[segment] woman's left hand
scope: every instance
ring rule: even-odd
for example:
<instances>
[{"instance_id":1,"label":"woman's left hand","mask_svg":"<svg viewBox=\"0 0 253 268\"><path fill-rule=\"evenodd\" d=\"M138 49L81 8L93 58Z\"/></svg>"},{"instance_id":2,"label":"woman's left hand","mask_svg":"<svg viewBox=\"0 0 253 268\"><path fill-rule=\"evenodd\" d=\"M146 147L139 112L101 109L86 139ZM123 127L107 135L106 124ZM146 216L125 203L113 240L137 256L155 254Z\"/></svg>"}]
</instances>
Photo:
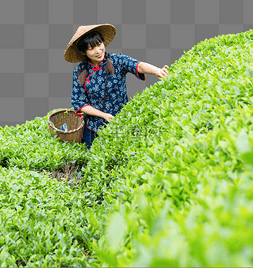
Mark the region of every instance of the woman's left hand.
<instances>
[{"instance_id":1,"label":"woman's left hand","mask_svg":"<svg viewBox=\"0 0 253 268\"><path fill-rule=\"evenodd\" d=\"M169 72L167 70L168 66L166 64L161 70L160 68L156 74L156 76L160 79L161 79L165 76L168 76L169 74Z\"/></svg>"}]
</instances>

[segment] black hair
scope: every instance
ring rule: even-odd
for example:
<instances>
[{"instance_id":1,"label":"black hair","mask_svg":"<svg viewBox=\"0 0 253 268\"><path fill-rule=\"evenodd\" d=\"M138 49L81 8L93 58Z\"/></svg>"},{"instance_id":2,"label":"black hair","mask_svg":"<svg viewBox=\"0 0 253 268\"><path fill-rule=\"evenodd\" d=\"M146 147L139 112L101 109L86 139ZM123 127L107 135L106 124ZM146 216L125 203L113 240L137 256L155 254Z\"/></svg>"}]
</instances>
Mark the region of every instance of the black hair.
<instances>
[{"instance_id":1,"label":"black hair","mask_svg":"<svg viewBox=\"0 0 253 268\"><path fill-rule=\"evenodd\" d=\"M104 42L104 38L102 34L100 32L96 31L91 31L93 32L86 34L88 35L84 35L81 39L77 41L77 47L81 52L85 53L89 47L90 45L92 49L97 46Z\"/></svg>"}]
</instances>

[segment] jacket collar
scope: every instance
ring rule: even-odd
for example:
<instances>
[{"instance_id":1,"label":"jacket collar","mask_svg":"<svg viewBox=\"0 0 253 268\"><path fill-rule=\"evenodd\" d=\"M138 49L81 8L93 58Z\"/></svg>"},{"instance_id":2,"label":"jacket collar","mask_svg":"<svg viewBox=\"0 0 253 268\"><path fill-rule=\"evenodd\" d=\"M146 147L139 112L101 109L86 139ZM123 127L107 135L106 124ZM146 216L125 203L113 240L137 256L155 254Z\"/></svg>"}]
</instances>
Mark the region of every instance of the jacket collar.
<instances>
[{"instance_id":1,"label":"jacket collar","mask_svg":"<svg viewBox=\"0 0 253 268\"><path fill-rule=\"evenodd\" d=\"M103 67L106 63L107 61L105 56L104 59L100 61L100 63L96 66L90 62L88 62L88 66L92 68L92 69L96 69L96 70L101 68L99 67Z\"/></svg>"}]
</instances>

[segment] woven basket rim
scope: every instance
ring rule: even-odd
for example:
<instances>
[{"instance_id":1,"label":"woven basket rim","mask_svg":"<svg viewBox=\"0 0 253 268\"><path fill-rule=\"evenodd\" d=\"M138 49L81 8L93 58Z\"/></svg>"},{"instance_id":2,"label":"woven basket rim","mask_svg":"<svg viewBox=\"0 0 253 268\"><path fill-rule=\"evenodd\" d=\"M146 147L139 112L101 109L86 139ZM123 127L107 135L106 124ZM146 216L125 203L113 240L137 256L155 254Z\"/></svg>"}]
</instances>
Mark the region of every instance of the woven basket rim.
<instances>
[{"instance_id":1,"label":"woven basket rim","mask_svg":"<svg viewBox=\"0 0 253 268\"><path fill-rule=\"evenodd\" d=\"M54 115L58 113L62 113L68 111L66 112L71 112L75 113L75 111L70 109L61 109L63 110L59 110L54 112L48 116L48 123L50 127L54 129L54 130L63 134L69 134L80 130L84 125L84 121L85 120L81 119L81 123L79 127L77 129L73 129L68 131L61 130L56 128L52 122L51 123L50 118Z\"/></svg>"}]
</instances>

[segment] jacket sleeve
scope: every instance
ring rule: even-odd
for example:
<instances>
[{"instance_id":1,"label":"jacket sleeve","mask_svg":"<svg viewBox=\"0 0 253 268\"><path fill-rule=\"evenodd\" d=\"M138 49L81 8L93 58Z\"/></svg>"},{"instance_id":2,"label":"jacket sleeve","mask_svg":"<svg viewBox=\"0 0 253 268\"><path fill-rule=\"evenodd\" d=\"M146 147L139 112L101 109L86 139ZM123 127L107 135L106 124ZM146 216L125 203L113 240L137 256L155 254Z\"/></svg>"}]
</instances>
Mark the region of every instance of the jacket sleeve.
<instances>
[{"instance_id":1,"label":"jacket sleeve","mask_svg":"<svg viewBox=\"0 0 253 268\"><path fill-rule=\"evenodd\" d=\"M139 61L128 56L120 53L118 54L119 58L119 63L122 67L125 73L129 73L128 72L133 74L139 79L145 81L145 74L139 73L138 70L138 66L140 62L141 61Z\"/></svg>"},{"instance_id":2,"label":"jacket sleeve","mask_svg":"<svg viewBox=\"0 0 253 268\"><path fill-rule=\"evenodd\" d=\"M84 114L80 112L81 109L86 106L91 106L87 96L87 94L84 89L85 88L81 86L77 80L78 78L77 73L79 70L78 66L74 69L73 74L73 79L72 90L71 103L77 115L82 117Z\"/></svg>"}]
</instances>

